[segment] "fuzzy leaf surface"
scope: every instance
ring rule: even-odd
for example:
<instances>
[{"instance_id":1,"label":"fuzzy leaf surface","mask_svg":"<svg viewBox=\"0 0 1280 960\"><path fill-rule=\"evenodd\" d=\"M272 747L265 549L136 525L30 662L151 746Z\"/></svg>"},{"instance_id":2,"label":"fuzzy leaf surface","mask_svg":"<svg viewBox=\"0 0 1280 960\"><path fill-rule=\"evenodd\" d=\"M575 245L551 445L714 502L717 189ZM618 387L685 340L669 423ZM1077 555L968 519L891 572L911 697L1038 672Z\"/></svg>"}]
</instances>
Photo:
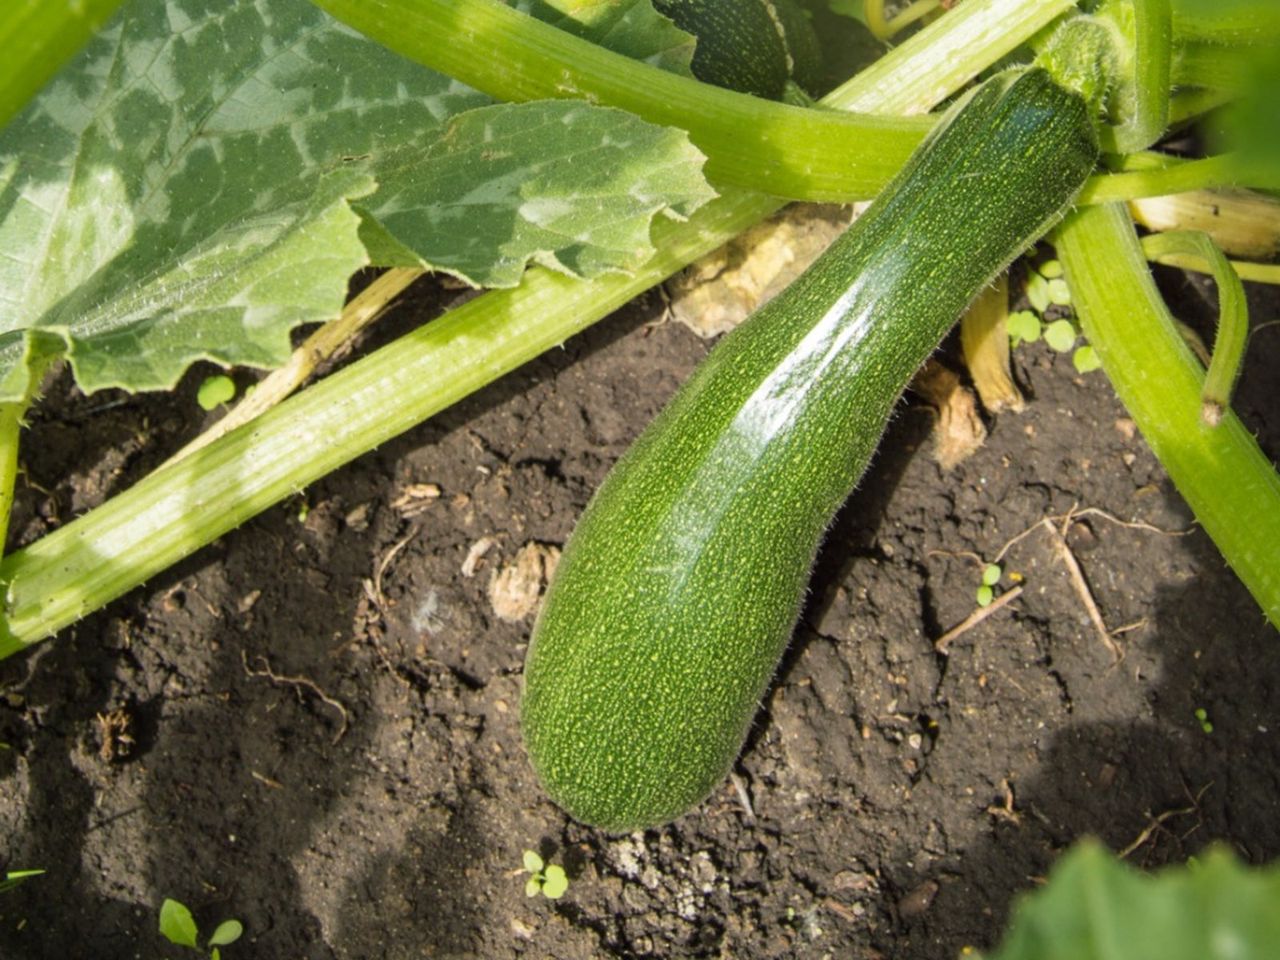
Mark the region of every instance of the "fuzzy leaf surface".
<instances>
[{"instance_id":1,"label":"fuzzy leaf surface","mask_svg":"<svg viewBox=\"0 0 1280 960\"><path fill-rule=\"evenodd\" d=\"M226 365L276 366L288 356L294 326L337 316L352 272L374 259L445 269L479 285L512 285L530 261L582 275L634 267L648 254L648 220L659 210L681 217L712 195L700 176L701 157L684 139L608 109L544 104L494 106L479 92L392 54L340 25L305 0L132 0L0 135L0 401L20 400L33 390L31 373L46 356L66 355L83 390L171 388L190 363L203 358Z\"/></svg>"},{"instance_id":2,"label":"fuzzy leaf surface","mask_svg":"<svg viewBox=\"0 0 1280 960\"><path fill-rule=\"evenodd\" d=\"M1261 870L1246 868L1225 849L1214 849L1193 865L1167 868L1156 875L1143 874L1119 862L1099 845L1091 842L1074 847L1051 872L1047 886L1027 897L1017 909L1004 945L989 960L1264 960L1275 957L1280 938L1280 871L1274 865Z\"/></svg>"}]
</instances>

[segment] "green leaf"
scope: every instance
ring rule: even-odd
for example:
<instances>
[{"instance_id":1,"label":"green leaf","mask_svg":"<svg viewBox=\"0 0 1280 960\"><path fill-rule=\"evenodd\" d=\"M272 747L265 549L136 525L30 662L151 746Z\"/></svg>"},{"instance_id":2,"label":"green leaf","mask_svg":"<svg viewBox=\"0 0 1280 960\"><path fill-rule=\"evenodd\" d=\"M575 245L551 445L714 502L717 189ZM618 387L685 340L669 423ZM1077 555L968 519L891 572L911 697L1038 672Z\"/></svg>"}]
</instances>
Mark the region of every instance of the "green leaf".
<instances>
[{"instance_id":1,"label":"green leaf","mask_svg":"<svg viewBox=\"0 0 1280 960\"><path fill-rule=\"evenodd\" d=\"M1047 284L1047 291L1050 303L1061 306L1069 306L1071 303L1071 297L1070 290L1065 280L1061 277L1050 279Z\"/></svg>"},{"instance_id":2,"label":"green leaf","mask_svg":"<svg viewBox=\"0 0 1280 960\"><path fill-rule=\"evenodd\" d=\"M1000 580L1003 573L1002 568L999 564L994 563L985 566L982 577L982 584L993 588Z\"/></svg>"},{"instance_id":3,"label":"green leaf","mask_svg":"<svg viewBox=\"0 0 1280 960\"><path fill-rule=\"evenodd\" d=\"M1022 310L1010 314L1006 322L1006 329L1014 347L1022 342L1035 342L1040 339L1042 331L1042 323L1040 317L1032 311Z\"/></svg>"},{"instance_id":4,"label":"green leaf","mask_svg":"<svg viewBox=\"0 0 1280 960\"><path fill-rule=\"evenodd\" d=\"M1049 259L1040 264L1036 269L1039 274L1049 280L1057 279L1063 276L1063 269L1059 260L1055 259Z\"/></svg>"},{"instance_id":5,"label":"green leaf","mask_svg":"<svg viewBox=\"0 0 1280 960\"><path fill-rule=\"evenodd\" d=\"M159 932L173 944L197 948L197 927L189 909L184 905L174 900L166 898L163 902L159 917Z\"/></svg>"},{"instance_id":6,"label":"green leaf","mask_svg":"<svg viewBox=\"0 0 1280 960\"><path fill-rule=\"evenodd\" d=\"M1077 336L1076 330L1070 320L1060 319L1049 324L1044 328L1043 335L1046 343L1054 350L1058 352L1065 352L1070 351L1076 342Z\"/></svg>"},{"instance_id":7,"label":"green leaf","mask_svg":"<svg viewBox=\"0 0 1280 960\"><path fill-rule=\"evenodd\" d=\"M568 879L563 868L557 865L551 865L546 868L545 877L542 887L542 894L549 899L559 899L568 889Z\"/></svg>"},{"instance_id":8,"label":"green leaf","mask_svg":"<svg viewBox=\"0 0 1280 960\"><path fill-rule=\"evenodd\" d=\"M21 400L42 357L65 353L83 390L170 388L193 360L270 368L290 354L290 330L299 323L329 319L341 310L349 274L368 261L362 235L391 262L439 264L478 283L514 283L529 259L574 272L627 270L651 253L647 219L660 209L681 218L711 195L698 172L701 158L679 134L656 130L618 112L560 105L503 106L450 121L456 114L486 104L485 96L401 58L342 27L304 0L130 0L117 18L0 137L0 400ZM409 181L427 172L456 192L450 207L439 206L441 186ZM489 131L506 137L487 164L475 162ZM580 205L609 220L588 231ZM374 196L377 175L387 178L383 192ZM436 140L451 133L460 139L441 147ZM349 202L362 201L363 223Z\"/></svg>"},{"instance_id":9,"label":"green leaf","mask_svg":"<svg viewBox=\"0 0 1280 960\"><path fill-rule=\"evenodd\" d=\"M1075 349L1072 358L1073 364L1078 373L1084 374L1099 369L1101 365L1101 361L1092 345L1087 344Z\"/></svg>"},{"instance_id":10,"label":"green leaf","mask_svg":"<svg viewBox=\"0 0 1280 960\"><path fill-rule=\"evenodd\" d=\"M543 870L544 862L541 856L533 850L524 850L522 860L524 870L535 875Z\"/></svg>"},{"instance_id":11,"label":"green leaf","mask_svg":"<svg viewBox=\"0 0 1280 960\"><path fill-rule=\"evenodd\" d=\"M650 0L517 0L512 6L544 21L615 52L690 77L690 62L696 38L679 28L668 18L656 11Z\"/></svg>"},{"instance_id":12,"label":"green leaf","mask_svg":"<svg viewBox=\"0 0 1280 960\"><path fill-rule=\"evenodd\" d=\"M1027 277L1025 290L1030 302L1037 313L1043 314L1048 308L1051 302L1048 281L1036 271L1030 271Z\"/></svg>"},{"instance_id":13,"label":"green leaf","mask_svg":"<svg viewBox=\"0 0 1280 960\"><path fill-rule=\"evenodd\" d=\"M80 0L76 2L50 2L46 0L7 0L0 14L0 48L5 54L0 60L0 127L9 122L50 77L79 49L120 4L121 0Z\"/></svg>"},{"instance_id":14,"label":"green leaf","mask_svg":"<svg viewBox=\"0 0 1280 960\"><path fill-rule=\"evenodd\" d=\"M1213 849L1194 867L1172 867L1150 877L1119 863L1096 842L1084 842L1072 850L1053 868L1047 885L1021 902L1002 947L990 960L1264 960L1275 956L1280 937L1280 867L1247 870L1226 849Z\"/></svg>"},{"instance_id":15,"label":"green leaf","mask_svg":"<svg viewBox=\"0 0 1280 960\"><path fill-rule=\"evenodd\" d=\"M197 391L197 402L205 411L211 411L220 405L228 402L235 396L236 390L235 383L230 377L223 375L215 375L207 378L201 383Z\"/></svg>"},{"instance_id":16,"label":"green leaf","mask_svg":"<svg viewBox=\"0 0 1280 960\"><path fill-rule=\"evenodd\" d=\"M228 945L238 940L243 935L243 925L237 920L232 919L221 922L207 943L210 947Z\"/></svg>"},{"instance_id":17,"label":"green leaf","mask_svg":"<svg viewBox=\"0 0 1280 960\"><path fill-rule=\"evenodd\" d=\"M543 882L539 874L531 877L526 881L525 890L526 897L532 898L537 896L541 890Z\"/></svg>"},{"instance_id":18,"label":"green leaf","mask_svg":"<svg viewBox=\"0 0 1280 960\"><path fill-rule=\"evenodd\" d=\"M374 221L361 232L376 262L390 266L424 266L451 273L479 286L515 286L530 260L578 277L636 269L655 252L648 236L653 217L661 211L681 220L715 195L701 175L702 157L681 132L652 126L622 111L585 106L573 101L545 101L519 105L499 105L470 111L453 118L435 142L399 148L376 165L380 189L356 207Z\"/></svg>"},{"instance_id":19,"label":"green leaf","mask_svg":"<svg viewBox=\"0 0 1280 960\"><path fill-rule=\"evenodd\" d=\"M993 602L994 596L994 591L991 585L983 584L977 588L975 596L976 602L979 607L987 607Z\"/></svg>"}]
</instances>

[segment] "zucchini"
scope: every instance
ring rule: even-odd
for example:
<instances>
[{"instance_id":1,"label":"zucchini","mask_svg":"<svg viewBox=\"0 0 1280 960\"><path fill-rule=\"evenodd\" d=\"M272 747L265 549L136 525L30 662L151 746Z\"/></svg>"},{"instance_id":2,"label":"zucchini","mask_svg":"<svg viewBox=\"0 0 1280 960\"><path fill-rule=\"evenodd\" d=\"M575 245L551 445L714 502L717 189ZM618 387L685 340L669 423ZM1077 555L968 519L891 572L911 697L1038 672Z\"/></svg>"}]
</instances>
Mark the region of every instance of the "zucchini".
<instances>
[{"instance_id":1,"label":"zucchini","mask_svg":"<svg viewBox=\"0 0 1280 960\"><path fill-rule=\"evenodd\" d=\"M821 78L822 60L818 40L806 15L793 0L653 0L655 8L697 39L690 67L695 77L707 83L773 100L794 99L789 86L793 82L807 94L814 95Z\"/></svg>"},{"instance_id":2,"label":"zucchini","mask_svg":"<svg viewBox=\"0 0 1280 960\"><path fill-rule=\"evenodd\" d=\"M525 666L522 723L527 752L549 795L575 818L613 831L665 823L699 803L728 773L796 622L817 548L833 515L860 477L906 384L974 296L1062 214L1096 163L1096 137L1086 104L1037 67L996 75L957 103L871 208L796 282L724 339L618 463L585 511L566 547L534 628Z\"/></svg>"}]
</instances>

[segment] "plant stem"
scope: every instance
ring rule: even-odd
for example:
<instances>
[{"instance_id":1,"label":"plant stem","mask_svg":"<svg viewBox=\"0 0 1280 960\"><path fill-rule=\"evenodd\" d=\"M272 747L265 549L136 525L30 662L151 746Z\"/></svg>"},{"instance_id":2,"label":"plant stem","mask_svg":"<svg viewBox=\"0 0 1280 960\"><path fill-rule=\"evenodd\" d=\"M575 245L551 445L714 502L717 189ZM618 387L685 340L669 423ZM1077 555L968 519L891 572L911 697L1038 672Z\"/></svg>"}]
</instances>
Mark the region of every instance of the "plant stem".
<instances>
[{"instance_id":1,"label":"plant stem","mask_svg":"<svg viewBox=\"0 0 1280 960\"><path fill-rule=\"evenodd\" d=\"M715 181L795 199L826 200L873 196L905 161L933 122L922 118L861 117L776 103L720 88L647 65L598 46L520 12L498 0L312 0L322 9L404 56L456 78L498 99L512 101L570 97L623 108L657 124L686 128L693 143L707 155L706 175Z\"/></svg>"},{"instance_id":2,"label":"plant stem","mask_svg":"<svg viewBox=\"0 0 1280 960\"><path fill-rule=\"evenodd\" d=\"M1280 285L1280 264L1269 264L1238 260L1227 261L1241 281ZM1212 272L1201 258L1177 253L1160 253L1154 256L1147 250L1148 259L1153 262L1182 269L1203 273Z\"/></svg>"},{"instance_id":3,"label":"plant stem","mask_svg":"<svg viewBox=\"0 0 1280 960\"><path fill-rule=\"evenodd\" d=\"M657 256L633 277L609 275L589 281L574 280L543 269L530 270L520 288L488 292L305 390L269 412L189 456L146 477L134 487L0 562L0 580L7 584L5 625L0 638L0 659L71 624L287 496L556 345L778 208L779 201L760 194L729 190L682 224L659 219L653 229ZM920 91L912 82L956 42L948 14L887 55L905 80L898 86L878 72L874 96L855 83L842 88L823 103L838 108L859 98L873 98L881 110L918 108ZM972 64L996 62L1044 25L1039 16L1018 15L1022 7L1044 8L1043 0L968 0L969 17L959 20L968 43L965 55ZM940 99L956 91L938 88Z\"/></svg>"},{"instance_id":4,"label":"plant stem","mask_svg":"<svg viewBox=\"0 0 1280 960\"><path fill-rule=\"evenodd\" d=\"M1168 124L1170 105L1170 77L1172 57L1173 19L1170 0L1131 0L1135 26L1135 48L1127 60L1132 67L1133 114L1120 125L1101 129L1101 144L1105 152L1127 154L1148 147L1164 133Z\"/></svg>"},{"instance_id":5,"label":"plant stem","mask_svg":"<svg viewBox=\"0 0 1280 960\"><path fill-rule=\"evenodd\" d=\"M0 403L0 556L2 556L7 540L8 524L13 502L18 464L18 454L22 419L27 408L27 403Z\"/></svg>"},{"instance_id":6,"label":"plant stem","mask_svg":"<svg viewBox=\"0 0 1280 960\"><path fill-rule=\"evenodd\" d=\"M1195 257L1206 265L1204 269L1212 275L1218 288L1219 318L1212 355L1202 388L1202 419L1209 426L1219 426L1241 371L1249 328L1248 306L1241 279L1223 253L1204 231L1179 230L1153 234L1142 239L1142 249L1145 257L1152 260L1171 254Z\"/></svg>"},{"instance_id":7,"label":"plant stem","mask_svg":"<svg viewBox=\"0 0 1280 960\"><path fill-rule=\"evenodd\" d=\"M241 425L250 422L291 394L313 374L318 366L351 347L357 335L384 314L400 294L425 273L422 269L400 267L388 269L345 305L340 316L326 323L312 333L290 356L289 360L256 384L255 388L225 416L195 438L171 458L176 461L191 454Z\"/></svg>"},{"instance_id":8,"label":"plant stem","mask_svg":"<svg viewBox=\"0 0 1280 960\"><path fill-rule=\"evenodd\" d=\"M1182 339L1149 273L1137 235L1121 204L1080 208L1058 228L1055 244L1070 283L1074 303L1086 337L1094 345L1118 395L1196 517L1273 625L1280 627L1280 478L1248 430L1229 411L1218 428L1205 427L1200 417L1203 370Z\"/></svg>"},{"instance_id":9,"label":"plant stem","mask_svg":"<svg viewBox=\"0 0 1280 960\"><path fill-rule=\"evenodd\" d=\"M1145 152L1126 159L1129 166L1139 168L1095 176L1088 182L1078 198L1080 204L1095 204L1157 196L1162 196L1201 189L1236 186L1271 186L1246 182L1251 179L1249 170L1236 154L1223 154L1187 161L1175 157Z\"/></svg>"},{"instance_id":10,"label":"plant stem","mask_svg":"<svg viewBox=\"0 0 1280 960\"><path fill-rule=\"evenodd\" d=\"M896 172L933 122L928 119L845 114L774 103L715 87L631 60L529 17L496 0L312 0L322 9L404 56L455 77L499 99L515 101L554 97L575 97L626 109L652 122L687 129L692 142L708 155L707 176L722 183L788 198L839 202L872 197ZM1010 33L1025 23L1034 32L1074 5L1074 0L1042 0L1040 4L1008 3L1004 7L1018 15ZM990 63L972 46L949 52L968 79Z\"/></svg>"}]
</instances>

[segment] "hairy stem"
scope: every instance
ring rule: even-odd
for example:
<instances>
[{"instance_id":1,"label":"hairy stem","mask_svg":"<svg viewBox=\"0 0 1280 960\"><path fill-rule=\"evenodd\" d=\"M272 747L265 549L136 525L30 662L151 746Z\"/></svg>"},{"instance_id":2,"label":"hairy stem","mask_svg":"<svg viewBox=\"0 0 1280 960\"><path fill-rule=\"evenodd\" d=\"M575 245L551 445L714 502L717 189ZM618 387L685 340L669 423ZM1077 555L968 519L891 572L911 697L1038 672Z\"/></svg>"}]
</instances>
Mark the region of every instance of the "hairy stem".
<instances>
[{"instance_id":1,"label":"hairy stem","mask_svg":"<svg viewBox=\"0 0 1280 960\"><path fill-rule=\"evenodd\" d=\"M12 507L18 466L18 454L22 421L27 405L23 403L0 403L0 555L2 555L7 541L8 523Z\"/></svg>"},{"instance_id":2,"label":"hairy stem","mask_svg":"<svg viewBox=\"0 0 1280 960\"><path fill-rule=\"evenodd\" d=\"M1219 319L1212 355L1202 388L1202 419L1209 426L1218 426L1230 404L1230 399L1242 367L1249 326L1247 301L1241 279L1225 256L1209 235L1201 231L1169 231L1142 238L1143 255L1153 260L1168 254L1191 256L1203 262L1218 287Z\"/></svg>"},{"instance_id":3,"label":"hairy stem","mask_svg":"<svg viewBox=\"0 0 1280 960\"><path fill-rule=\"evenodd\" d=\"M1280 477L1249 431L1230 411L1214 429L1201 421L1203 369L1181 337L1147 269L1141 245L1122 204L1081 208L1058 228L1055 243L1070 282L1074 303L1085 334L1096 349L1117 393L1195 516L1272 623L1280 629Z\"/></svg>"},{"instance_id":4,"label":"hairy stem","mask_svg":"<svg viewBox=\"0 0 1280 960\"><path fill-rule=\"evenodd\" d=\"M599 47L514 10L498 0L312 0L321 8L402 55L459 79L501 100L573 97L623 108L655 123L686 128L693 143L708 155L707 174L722 183L793 199L845 201L872 197L902 164L933 122L929 119L846 114L774 103L704 84L638 62ZM1011 30L1029 29L1028 36L1074 5L1074 0L1043 0L1005 5L1015 19ZM971 45L950 51L949 76L961 69L966 80L988 65L980 38L970 29Z\"/></svg>"}]
</instances>

